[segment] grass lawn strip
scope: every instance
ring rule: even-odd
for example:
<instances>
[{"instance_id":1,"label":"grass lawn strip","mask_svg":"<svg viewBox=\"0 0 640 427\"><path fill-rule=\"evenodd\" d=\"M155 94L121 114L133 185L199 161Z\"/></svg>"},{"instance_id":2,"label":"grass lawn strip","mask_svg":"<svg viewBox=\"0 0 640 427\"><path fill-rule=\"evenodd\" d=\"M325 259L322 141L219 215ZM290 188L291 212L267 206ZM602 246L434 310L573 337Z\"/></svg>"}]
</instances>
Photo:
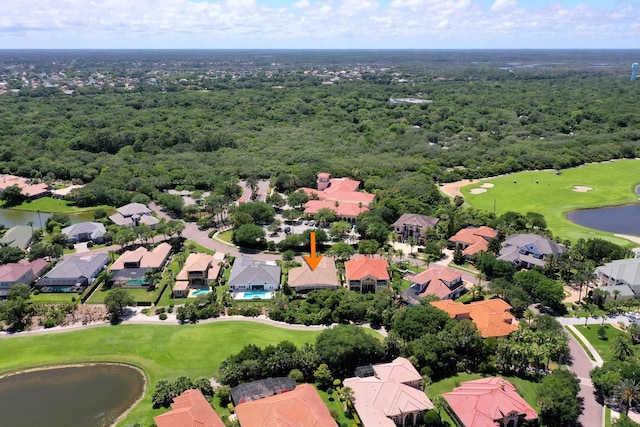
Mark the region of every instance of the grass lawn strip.
<instances>
[{"instance_id":1,"label":"grass lawn strip","mask_svg":"<svg viewBox=\"0 0 640 427\"><path fill-rule=\"evenodd\" d=\"M611 345L618 336L626 334L625 333L610 325L605 323L606 332L605 335L606 339L603 340L598 337L598 331L599 325L588 325L585 329L584 325L575 325L575 328L587 339L600 355L604 361L608 361L613 360L613 353L611 350ZM636 352L640 351L640 344L634 344L634 348Z\"/></svg>"},{"instance_id":2,"label":"grass lawn strip","mask_svg":"<svg viewBox=\"0 0 640 427\"><path fill-rule=\"evenodd\" d=\"M579 209L604 207L638 203L638 197L635 193L635 188L640 182L640 177L637 172L640 167L640 160L633 159L593 164L561 171L557 176L552 170L538 171L530 171L477 181L460 189L467 203L474 208L493 212L495 206L495 212L500 215L508 211L523 213L536 212L544 215L549 229L557 236L573 241L597 237L602 238L626 247L636 246L628 240L616 237L611 233L591 229L577 225L566 219L565 215L571 211ZM488 183L495 185L482 194L472 194L472 189L477 189ZM585 192L574 191L575 186L588 187L592 189Z\"/></svg>"},{"instance_id":3,"label":"grass lawn strip","mask_svg":"<svg viewBox=\"0 0 640 427\"><path fill-rule=\"evenodd\" d=\"M569 332L583 349L589 358L593 361L595 361L595 358L591 351L585 346L583 342L575 331L571 328L565 327L565 330Z\"/></svg>"},{"instance_id":4,"label":"grass lawn strip","mask_svg":"<svg viewBox=\"0 0 640 427\"><path fill-rule=\"evenodd\" d=\"M143 398L119 425L131 425L137 423L150 425L154 416L166 412L166 408L152 410L151 400L152 387L161 379L174 379L182 375L194 378L215 376L220 362L232 354L238 353L246 344L255 344L261 347L287 340L299 346L305 343L313 343L320 331L297 331L278 328L251 322L223 322L198 325L125 325L85 329L77 331L36 336L13 337L0 339L0 374L40 366L89 362L116 362L132 364L144 370L150 385L147 389Z\"/></svg>"},{"instance_id":5,"label":"grass lawn strip","mask_svg":"<svg viewBox=\"0 0 640 427\"><path fill-rule=\"evenodd\" d=\"M117 212L113 207L104 205L100 206L84 207L79 207L74 205L67 201L50 197L43 197L30 201L26 201L19 205L11 207L11 209L27 211L37 211L51 213L65 213L69 214L85 212L92 212L98 209L104 209L108 214Z\"/></svg>"}]
</instances>

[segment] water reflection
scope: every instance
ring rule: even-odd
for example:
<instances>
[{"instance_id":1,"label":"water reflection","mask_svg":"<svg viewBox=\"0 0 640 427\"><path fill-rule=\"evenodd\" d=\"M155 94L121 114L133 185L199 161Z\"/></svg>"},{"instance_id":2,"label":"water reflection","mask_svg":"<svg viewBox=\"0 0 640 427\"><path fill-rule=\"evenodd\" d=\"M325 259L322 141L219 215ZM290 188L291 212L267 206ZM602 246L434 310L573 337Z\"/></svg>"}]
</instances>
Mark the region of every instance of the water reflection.
<instances>
[{"instance_id":1,"label":"water reflection","mask_svg":"<svg viewBox=\"0 0 640 427\"><path fill-rule=\"evenodd\" d=\"M567 214L567 218L571 221L579 225L603 231L621 234L636 235L640 236L640 205L625 205L621 206L593 209L587 209L574 211Z\"/></svg>"}]
</instances>

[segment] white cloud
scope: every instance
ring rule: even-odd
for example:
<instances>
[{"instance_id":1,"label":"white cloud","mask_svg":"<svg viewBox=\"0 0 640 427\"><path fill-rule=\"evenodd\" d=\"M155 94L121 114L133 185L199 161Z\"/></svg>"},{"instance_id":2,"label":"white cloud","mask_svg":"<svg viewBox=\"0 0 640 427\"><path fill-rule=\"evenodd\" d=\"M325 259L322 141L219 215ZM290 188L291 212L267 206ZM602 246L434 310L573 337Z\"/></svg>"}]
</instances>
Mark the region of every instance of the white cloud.
<instances>
[{"instance_id":1,"label":"white cloud","mask_svg":"<svg viewBox=\"0 0 640 427\"><path fill-rule=\"evenodd\" d=\"M517 6L517 0L496 0L490 8L490 10L495 11L501 11L514 8Z\"/></svg>"},{"instance_id":2,"label":"white cloud","mask_svg":"<svg viewBox=\"0 0 640 427\"><path fill-rule=\"evenodd\" d=\"M561 0L540 0L536 7L528 9L514 0L495 0L491 6L483 6L476 0L395 0L388 3L377 0L293 0L288 4L278 3L278 7L269 7L265 0L227 0L205 1L183 0L32 0L28 9L19 9L0 1L0 47L5 48L231 48L302 48L306 47L403 48L549 47L637 48L635 41L640 39L640 8L627 3L616 8L592 7L584 4L573 7L564 7Z\"/></svg>"}]
</instances>

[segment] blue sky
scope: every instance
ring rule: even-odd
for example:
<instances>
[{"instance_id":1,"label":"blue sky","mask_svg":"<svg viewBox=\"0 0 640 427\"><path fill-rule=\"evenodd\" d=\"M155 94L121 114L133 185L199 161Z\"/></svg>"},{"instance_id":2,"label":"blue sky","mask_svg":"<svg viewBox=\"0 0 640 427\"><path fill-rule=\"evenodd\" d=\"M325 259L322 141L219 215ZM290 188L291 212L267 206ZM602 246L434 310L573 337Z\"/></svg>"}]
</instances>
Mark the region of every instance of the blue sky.
<instances>
[{"instance_id":1,"label":"blue sky","mask_svg":"<svg viewBox=\"0 0 640 427\"><path fill-rule=\"evenodd\" d=\"M31 0L20 8L7 1L0 2L0 49L15 48L155 48L195 48L296 49L313 48L336 49L420 49L555 48L640 49L640 0L325 0Z\"/></svg>"}]
</instances>

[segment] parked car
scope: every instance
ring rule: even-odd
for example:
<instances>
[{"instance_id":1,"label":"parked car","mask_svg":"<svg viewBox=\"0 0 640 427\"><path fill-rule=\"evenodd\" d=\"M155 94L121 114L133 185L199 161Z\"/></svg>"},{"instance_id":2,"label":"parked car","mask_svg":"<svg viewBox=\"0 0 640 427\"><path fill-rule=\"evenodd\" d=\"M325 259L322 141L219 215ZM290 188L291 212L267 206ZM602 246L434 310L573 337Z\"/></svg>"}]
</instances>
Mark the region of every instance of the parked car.
<instances>
[{"instance_id":1,"label":"parked car","mask_svg":"<svg viewBox=\"0 0 640 427\"><path fill-rule=\"evenodd\" d=\"M291 232L291 228L290 226L286 226L284 229L285 234L290 234Z\"/></svg>"}]
</instances>

